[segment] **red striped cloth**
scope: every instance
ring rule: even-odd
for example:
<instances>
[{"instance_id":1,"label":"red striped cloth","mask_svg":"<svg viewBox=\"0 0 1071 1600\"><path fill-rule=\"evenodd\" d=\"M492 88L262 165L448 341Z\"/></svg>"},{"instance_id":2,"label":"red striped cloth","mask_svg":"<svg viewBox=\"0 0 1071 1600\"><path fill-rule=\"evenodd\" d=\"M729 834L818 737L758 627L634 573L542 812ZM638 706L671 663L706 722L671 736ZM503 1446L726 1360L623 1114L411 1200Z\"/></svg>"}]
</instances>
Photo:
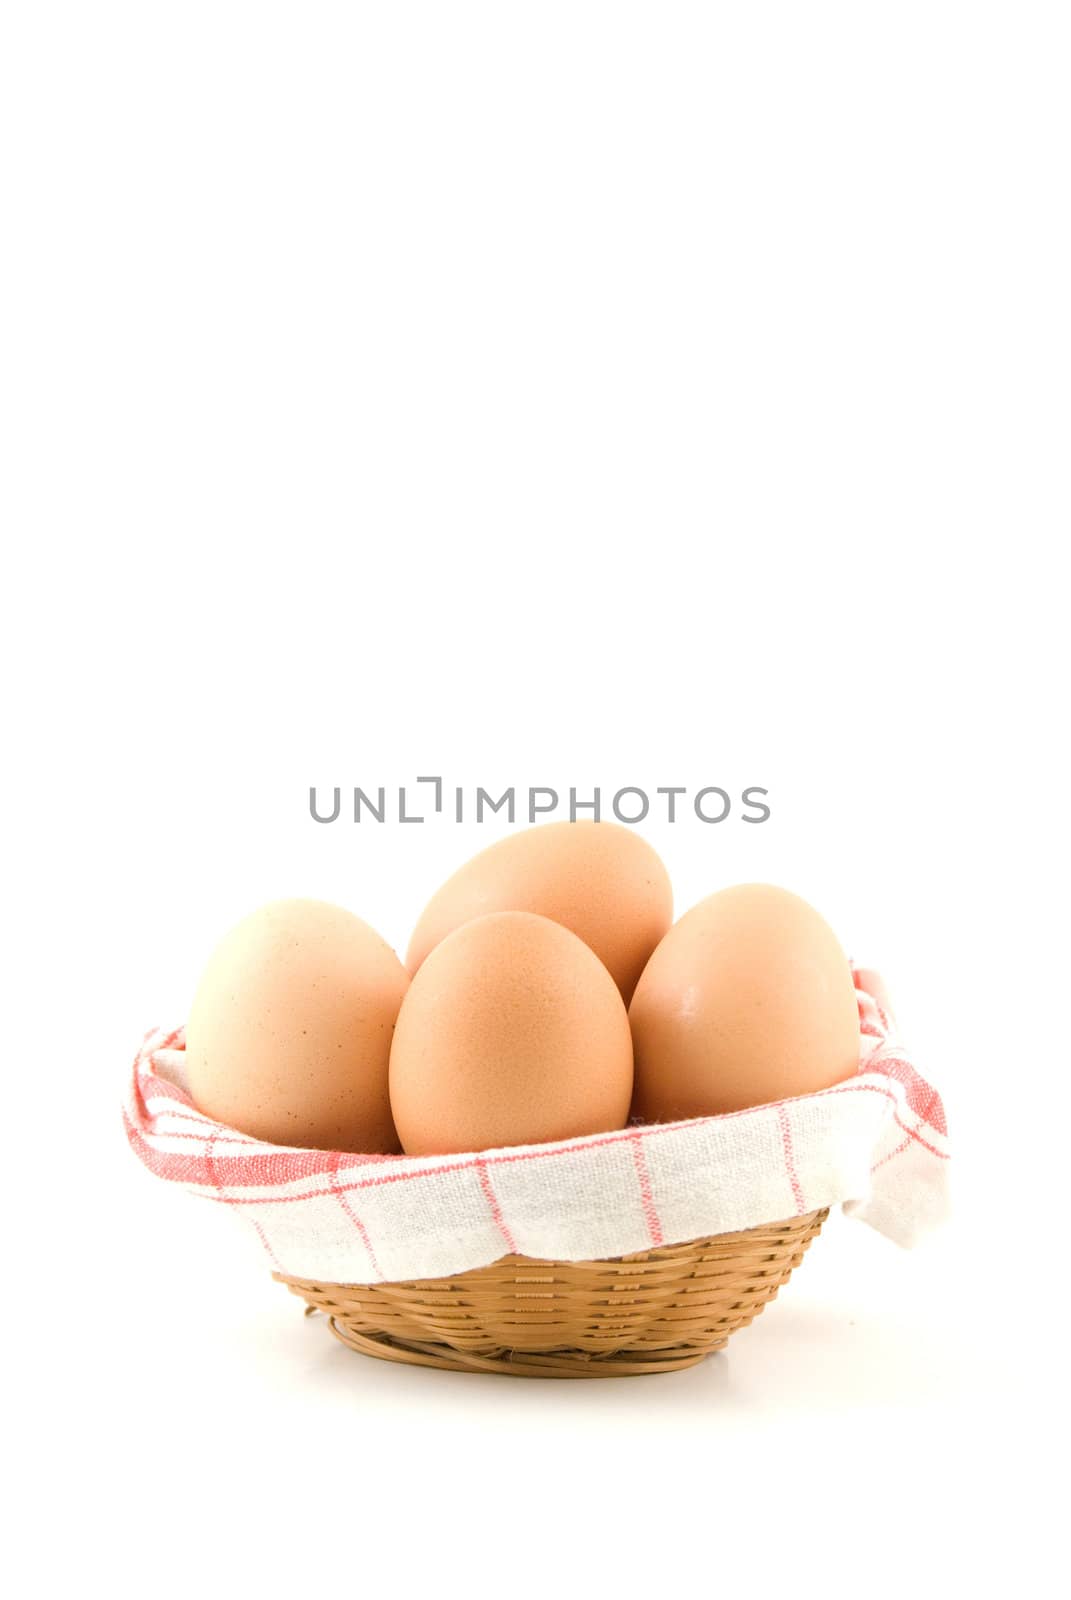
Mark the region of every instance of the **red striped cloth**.
<instances>
[{"instance_id":1,"label":"red striped cloth","mask_svg":"<svg viewBox=\"0 0 1071 1600\"><path fill-rule=\"evenodd\" d=\"M268 1145L213 1121L195 1109L187 1089L183 1029L150 1031L137 1053L124 1096L124 1124L131 1148L151 1173L228 1209L248 1225L272 1266L290 1276L329 1282L379 1282L443 1276L488 1264L508 1252L563 1261L597 1259L753 1226L837 1204L902 1245L910 1245L947 1215L949 1149L942 1101L897 1043L880 977L853 967L860 1013L860 1068L853 1078L822 1092L726 1115L650 1125L561 1142L448 1157L367 1156Z\"/></svg>"}]
</instances>

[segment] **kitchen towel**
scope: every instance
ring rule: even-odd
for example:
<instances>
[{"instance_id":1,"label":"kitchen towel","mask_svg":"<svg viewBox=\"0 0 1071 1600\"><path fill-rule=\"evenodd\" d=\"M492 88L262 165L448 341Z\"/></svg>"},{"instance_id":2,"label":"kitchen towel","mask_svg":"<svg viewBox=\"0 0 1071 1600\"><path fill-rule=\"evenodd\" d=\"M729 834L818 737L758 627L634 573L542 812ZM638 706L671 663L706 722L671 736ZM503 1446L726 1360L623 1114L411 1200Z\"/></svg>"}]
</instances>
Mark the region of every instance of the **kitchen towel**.
<instances>
[{"instance_id":1,"label":"kitchen towel","mask_svg":"<svg viewBox=\"0 0 1071 1600\"><path fill-rule=\"evenodd\" d=\"M187 1089L183 1029L152 1031L145 1037L127 1079L122 1117L131 1147L151 1173L213 1202L249 1228L273 1269L288 1276L328 1283L397 1282L450 1275L489 1264L509 1252L541 1259L594 1260L769 1223L836 1204L903 1246L911 1245L947 1216L949 1149L941 1096L919 1075L898 1040L879 976L853 965L860 1020L860 1062L855 1076L827 1090L734 1113L649 1125L552 1143L437 1157L370 1156L273 1146L218 1123L196 1110Z\"/></svg>"}]
</instances>

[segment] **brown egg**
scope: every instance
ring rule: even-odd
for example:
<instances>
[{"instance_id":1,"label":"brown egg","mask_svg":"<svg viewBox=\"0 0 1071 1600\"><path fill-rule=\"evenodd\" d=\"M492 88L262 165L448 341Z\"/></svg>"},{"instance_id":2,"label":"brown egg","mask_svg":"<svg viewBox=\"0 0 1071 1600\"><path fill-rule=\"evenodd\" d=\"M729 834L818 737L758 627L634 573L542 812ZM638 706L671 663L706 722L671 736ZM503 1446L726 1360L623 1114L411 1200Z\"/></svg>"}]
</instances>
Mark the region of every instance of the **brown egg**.
<instances>
[{"instance_id":1,"label":"brown egg","mask_svg":"<svg viewBox=\"0 0 1071 1600\"><path fill-rule=\"evenodd\" d=\"M372 928L343 908L315 900L294 899L274 902L251 914L227 934L210 959L194 999L186 1029L186 1061L192 1098L201 1111L229 1126L272 1143L347 1152L388 1153L400 1150L389 1107L388 1064L393 1028L409 979L397 956Z\"/></svg>"},{"instance_id":2,"label":"brown egg","mask_svg":"<svg viewBox=\"0 0 1071 1600\"><path fill-rule=\"evenodd\" d=\"M627 1121L632 1088L632 1048L626 1011L613 979L585 943L559 924L529 913L504 911L470 921L447 936L424 961L402 1004L390 1057L390 1098L403 1150L414 1155L460 1152L556 1140L619 1128Z\"/></svg>"},{"instance_id":3,"label":"brown egg","mask_svg":"<svg viewBox=\"0 0 1071 1600\"><path fill-rule=\"evenodd\" d=\"M412 936L407 957L409 972L415 974L429 953L448 933L476 917L503 910L525 911L544 916L571 930L595 952L616 981L627 1005L644 964L672 921L672 891L665 867L651 846L629 828L610 822L579 821L545 824L502 839L470 860L442 886L427 905Z\"/></svg>"},{"instance_id":4,"label":"brown egg","mask_svg":"<svg viewBox=\"0 0 1071 1600\"><path fill-rule=\"evenodd\" d=\"M648 1121L668 1121L731 1111L813 1092L841 1081L855 1072L859 1058L859 1019L850 965L832 930L806 901L773 885L751 884L730 887L705 899L683 916L660 943L640 979L629 1011L636 1059L633 1113Z\"/></svg>"}]
</instances>

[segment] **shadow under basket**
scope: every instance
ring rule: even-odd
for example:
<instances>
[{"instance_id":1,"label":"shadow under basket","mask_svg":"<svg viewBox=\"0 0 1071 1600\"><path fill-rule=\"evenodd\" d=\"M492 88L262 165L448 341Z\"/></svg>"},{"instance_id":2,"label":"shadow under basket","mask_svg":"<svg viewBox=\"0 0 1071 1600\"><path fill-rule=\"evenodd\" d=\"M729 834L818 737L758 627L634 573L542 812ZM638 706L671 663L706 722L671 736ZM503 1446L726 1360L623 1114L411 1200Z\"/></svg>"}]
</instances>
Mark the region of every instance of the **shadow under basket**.
<instances>
[{"instance_id":1,"label":"shadow under basket","mask_svg":"<svg viewBox=\"0 0 1071 1600\"><path fill-rule=\"evenodd\" d=\"M726 1344L731 1334L754 1319L788 1279L828 1216L828 1208L777 1223L593 1262L556 1262L509 1255L489 1266L438 1279L367 1285L326 1284L273 1274L307 1303L306 1315L324 1312L336 1337L353 1350L385 1360L450 1370L534 1377L606 1377L649 1374L689 1367Z\"/></svg>"}]
</instances>

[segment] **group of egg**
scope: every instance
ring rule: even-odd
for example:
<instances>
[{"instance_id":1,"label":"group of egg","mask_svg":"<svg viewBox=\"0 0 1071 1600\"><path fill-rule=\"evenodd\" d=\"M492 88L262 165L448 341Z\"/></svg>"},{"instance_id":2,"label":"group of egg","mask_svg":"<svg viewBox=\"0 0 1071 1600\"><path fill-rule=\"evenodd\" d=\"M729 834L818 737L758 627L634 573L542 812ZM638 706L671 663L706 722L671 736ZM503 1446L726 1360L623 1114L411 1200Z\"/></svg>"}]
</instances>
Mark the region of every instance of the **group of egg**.
<instances>
[{"instance_id":1,"label":"group of egg","mask_svg":"<svg viewBox=\"0 0 1071 1600\"><path fill-rule=\"evenodd\" d=\"M371 927L343 908L316 900L282 900L254 912L228 934L208 962L187 1020L186 1057L190 1093L200 1110L235 1129L275 1144L352 1152L429 1155L533 1144L620 1129L631 1120L668 1121L721 1113L815 1091L852 1075L859 1062L859 1018L850 966L831 929L803 899L769 884L738 885L711 894L672 925L672 889L662 860L638 834L612 823L586 822L546 824L503 839L468 862L431 898L413 933L405 965Z\"/></svg>"}]
</instances>

